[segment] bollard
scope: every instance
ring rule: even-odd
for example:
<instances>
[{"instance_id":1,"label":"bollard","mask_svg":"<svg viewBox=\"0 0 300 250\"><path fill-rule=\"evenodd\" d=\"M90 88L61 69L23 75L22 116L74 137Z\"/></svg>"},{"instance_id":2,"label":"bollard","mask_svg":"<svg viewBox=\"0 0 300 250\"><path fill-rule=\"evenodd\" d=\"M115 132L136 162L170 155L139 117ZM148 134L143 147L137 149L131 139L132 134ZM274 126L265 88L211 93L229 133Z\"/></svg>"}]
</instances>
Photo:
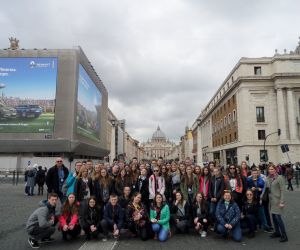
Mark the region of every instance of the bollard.
<instances>
[{"instance_id":1,"label":"bollard","mask_svg":"<svg viewBox=\"0 0 300 250\"><path fill-rule=\"evenodd\" d=\"M19 172L17 171L16 184L17 185L18 185L19 179Z\"/></svg>"},{"instance_id":2,"label":"bollard","mask_svg":"<svg viewBox=\"0 0 300 250\"><path fill-rule=\"evenodd\" d=\"M299 187L299 170L296 170L295 173L296 177L295 175L296 179L296 185L298 189Z\"/></svg>"},{"instance_id":3,"label":"bollard","mask_svg":"<svg viewBox=\"0 0 300 250\"><path fill-rule=\"evenodd\" d=\"M15 174L16 176L15 169L13 172L12 185L15 185Z\"/></svg>"}]
</instances>

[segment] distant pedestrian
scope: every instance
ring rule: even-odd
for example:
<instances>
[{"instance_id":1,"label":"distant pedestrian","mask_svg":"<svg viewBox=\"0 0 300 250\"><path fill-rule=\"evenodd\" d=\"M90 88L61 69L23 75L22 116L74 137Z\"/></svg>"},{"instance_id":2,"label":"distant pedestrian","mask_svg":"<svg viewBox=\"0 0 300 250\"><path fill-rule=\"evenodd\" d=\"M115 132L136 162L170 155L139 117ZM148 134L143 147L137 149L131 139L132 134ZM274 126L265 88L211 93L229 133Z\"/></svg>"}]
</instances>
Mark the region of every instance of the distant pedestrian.
<instances>
[{"instance_id":1,"label":"distant pedestrian","mask_svg":"<svg viewBox=\"0 0 300 250\"><path fill-rule=\"evenodd\" d=\"M55 209L58 197L56 193L50 193L48 196L48 201L44 202L39 202L41 207L35 210L30 216L27 222L26 227L27 232L29 236L28 242L32 248L39 248L39 241L44 242L52 242L55 240L51 238L55 231L55 225L56 221L55 216Z\"/></svg>"},{"instance_id":2,"label":"distant pedestrian","mask_svg":"<svg viewBox=\"0 0 300 250\"><path fill-rule=\"evenodd\" d=\"M42 166L39 166L36 175L35 181L38 186L38 195L43 195L45 180L46 177L45 170L42 169Z\"/></svg>"},{"instance_id":3,"label":"distant pedestrian","mask_svg":"<svg viewBox=\"0 0 300 250\"><path fill-rule=\"evenodd\" d=\"M26 185L28 186L28 196L33 196L34 194L34 188L36 184L36 179L35 181L37 171L36 166L37 168L37 164L34 164L33 167L29 167L29 170L27 174L27 181Z\"/></svg>"},{"instance_id":4,"label":"distant pedestrian","mask_svg":"<svg viewBox=\"0 0 300 250\"><path fill-rule=\"evenodd\" d=\"M294 172L293 168L289 165L288 166L286 169L286 177L288 182L288 186L287 190L289 190L293 191L292 181L294 173Z\"/></svg>"}]
</instances>

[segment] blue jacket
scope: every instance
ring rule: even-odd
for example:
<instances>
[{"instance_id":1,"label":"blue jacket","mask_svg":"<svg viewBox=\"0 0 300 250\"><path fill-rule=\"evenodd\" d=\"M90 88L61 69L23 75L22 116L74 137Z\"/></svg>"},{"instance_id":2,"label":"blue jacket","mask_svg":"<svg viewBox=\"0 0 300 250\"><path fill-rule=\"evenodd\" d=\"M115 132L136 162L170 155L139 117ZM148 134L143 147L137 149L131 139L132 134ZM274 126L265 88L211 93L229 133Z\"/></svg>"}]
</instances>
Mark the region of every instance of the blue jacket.
<instances>
[{"instance_id":1,"label":"blue jacket","mask_svg":"<svg viewBox=\"0 0 300 250\"><path fill-rule=\"evenodd\" d=\"M256 186L253 180L253 177L251 176L250 175L247 179L247 183L248 189L252 189L252 187L260 188L263 190L261 191L256 190L252 193L254 193L254 197L259 201L259 199L264 189L265 185L265 183L263 179L259 176L258 177Z\"/></svg>"},{"instance_id":2,"label":"blue jacket","mask_svg":"<svg viewBox=\"0 0 300 250\"><path fill-rule=\"evenodd\" d=\"M116 224L119 230L123 227L124 214L122 209L120 205L118 203L113 209L113 207L110 202L105 206L103 218L107 221L108 225L112 226L115 224Z\"/></svg>"},{"instance_id":3,"label":"blue jacket","mask_svg":"<svg viewBox=\"0 0 300 250\"><path fill-rule=\"evenodd\" d=\"M239 223L241 215L240 212L240 210L237 204L233 201L230 202L228 207L226 210L226 207L224 203L224 199L222 199L218 202L216 210L216 218L219 224L223 225L224 226L225 224L229 224L233 227Z\"/></svg>"},{"instance_id":4,"label":"blue jacket","mask_svg":"<svg viewBox=\"0 0 300 250\"><path fill-rule=\"evenodd\" d=\"M67 190L66 196L68 197L68 195L75 192L76 177L74 177L73 172L70 172L66 180Z\"/></svg>"}]
</instances>

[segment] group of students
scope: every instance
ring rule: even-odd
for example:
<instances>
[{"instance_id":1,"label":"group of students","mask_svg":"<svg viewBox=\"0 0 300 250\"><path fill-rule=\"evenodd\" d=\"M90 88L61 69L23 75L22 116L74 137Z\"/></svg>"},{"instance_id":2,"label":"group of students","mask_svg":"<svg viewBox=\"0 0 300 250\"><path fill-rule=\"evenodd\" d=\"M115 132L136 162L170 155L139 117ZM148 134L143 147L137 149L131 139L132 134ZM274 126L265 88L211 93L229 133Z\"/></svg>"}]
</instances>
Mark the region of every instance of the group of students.
<instances>
[{"instance_id":1,"label":"group of students","mask_svg":"<svg viewBox=\"0 0 300 250\"><path fill-rule=\"evenodd\" d=\"M75 172L69 172L61 158L56 161L56 165L49 169L46 179L49 194L47 200L29 218L27 223L28 241L33 248L39 248L39 242L51 241L55 226L58 222L64 240L84 234L87 240L98 237L101 232L104 236L103 240L107 240L110 232L117 239L122 233L128 233L133 237L140 237L143 241L152 238L165 241L174 233L187 233L191 227L203 237L207 236L208 228L226 237L231 234L234 241L242 241L242 229L247 230L248 237L253 238L258 227L271 234L271 238L280 237L280 243L288 240L283 221L281 217L284 207L284 180L282 176L278 175L273 164L268 165L268 176L261 174L258 168L248 169L246 162L242 162L241 166L230 165L224 174L213 162L202 168L193 165L189 159L182 163L172 162L164 163L162 159L152 160L151 164L139 163L135 157L128 166L123 162L116 163L111 167L100 163L93 166L93 161L81 162L75 162ZM58 197L62 203L62 208L59 216L55 215L55 207ZM40 223L41 213L44 221Z\"/></svg>"}]
</instances>

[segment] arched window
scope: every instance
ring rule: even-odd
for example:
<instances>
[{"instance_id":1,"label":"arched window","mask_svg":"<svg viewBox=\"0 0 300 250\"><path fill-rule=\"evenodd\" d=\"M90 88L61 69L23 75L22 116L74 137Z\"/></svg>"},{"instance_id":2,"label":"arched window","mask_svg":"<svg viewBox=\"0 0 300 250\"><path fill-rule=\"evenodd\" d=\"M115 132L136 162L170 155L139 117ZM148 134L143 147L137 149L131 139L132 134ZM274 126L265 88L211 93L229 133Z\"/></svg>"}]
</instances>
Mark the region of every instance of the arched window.
<instances>
[{"instance_id":1,"label":"arched window","mask_svg":"<svg viewBox=\"0 0 300 250\"><path fill-rule=\"evenodd\" d=\"M232 118L233 122L236 121L236 110L233 110L233 117Z\"/></svg>"},{"instance_id":2,"label":"arched window","mask_svg":"<svg viewBox=\"0 0 300 250\"><path fill-rule=\"evenodd\" d=\"M231 113L229 113L228 116L228 124L232 123L231 122Z\"/></svg>"}]
</instances>

